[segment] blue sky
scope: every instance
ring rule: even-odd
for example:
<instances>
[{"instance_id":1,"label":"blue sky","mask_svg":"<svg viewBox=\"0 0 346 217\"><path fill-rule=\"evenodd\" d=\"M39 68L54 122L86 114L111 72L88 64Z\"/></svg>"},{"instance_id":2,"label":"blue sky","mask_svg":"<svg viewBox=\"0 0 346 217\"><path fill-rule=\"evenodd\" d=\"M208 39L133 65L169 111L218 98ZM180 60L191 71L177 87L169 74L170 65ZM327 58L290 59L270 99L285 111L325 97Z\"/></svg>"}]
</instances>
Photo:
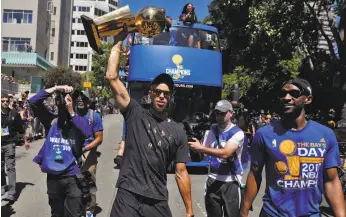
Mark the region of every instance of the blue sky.
<instances>
[{"instance_id":1,"label":"blue sky","mask_svg":"<svg viewBox=\"0 0 346 217\"><path fill-rule=\"evenodd\" d=\"M165 8L166 10L166 15L172 17L173 19L177 19L179 17L183 7L186 3L192 3L196 8L196 13L198 17L198 20L203 20L204 18L208 13L208 5L210 4L211 0L188 0L190 1L182 0L120 0L121 4L121 6L129 5L132 13L135 14L139 11L138 10L146 6L155 6L161 8Z\"/></svg>"}]
</instances>

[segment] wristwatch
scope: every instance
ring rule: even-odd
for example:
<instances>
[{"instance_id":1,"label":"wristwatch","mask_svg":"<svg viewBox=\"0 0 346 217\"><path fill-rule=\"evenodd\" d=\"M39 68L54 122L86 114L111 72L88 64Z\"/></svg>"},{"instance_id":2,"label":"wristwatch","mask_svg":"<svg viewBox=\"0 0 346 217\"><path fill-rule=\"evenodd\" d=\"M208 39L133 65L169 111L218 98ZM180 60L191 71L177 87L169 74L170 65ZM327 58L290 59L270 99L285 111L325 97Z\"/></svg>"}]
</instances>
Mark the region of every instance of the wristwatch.
<instances>
[{"instance_id":1,"label":"wristwatch","mask_svg":"<svg viewBox=\"0 0 346 217\"><path fill-rule=\"evenodd\" d=\"M77 114L75 112L71 112L69 113L72 118Z\"/></svg>"}]
</instances>

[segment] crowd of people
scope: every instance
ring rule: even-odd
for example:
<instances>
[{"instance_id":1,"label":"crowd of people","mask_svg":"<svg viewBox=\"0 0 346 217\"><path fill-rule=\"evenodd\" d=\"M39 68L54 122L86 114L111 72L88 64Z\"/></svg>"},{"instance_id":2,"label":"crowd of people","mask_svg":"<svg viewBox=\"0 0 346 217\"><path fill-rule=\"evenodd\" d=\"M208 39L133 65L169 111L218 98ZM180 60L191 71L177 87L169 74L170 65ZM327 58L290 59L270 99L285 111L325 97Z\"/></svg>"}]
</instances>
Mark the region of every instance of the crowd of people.
<instances>
[{"instance_id":1,"label":"crowd of people","mask_svg":"<svg viewBox=\"0 0 346 217\"><path fill-rule=\"evenodd\" d=\"M190 150L200 153L209 160L209 169L205 187L205 206L208 217L250 216L251 206L260 188L262 179L266 178L266 185L260 217L289 217L320 216L320 205L323 193L337 217L346 217L344 194L338 175L337 167L341 165L338 141L332 129L346 127L346 117L335 123L335 111L330 110L328 118L321 124L307 117L305 107L312 103L313 97L312 87L306 79L296 78L283 84L280 99L280 114L261 111L252 113L242 119L237 115L232 103L226 100L221 100L213 107L211 115L215 120L202 142L196 138L188 138L182 126L171 119L167 109L174 95L174 81L170 75L163 73L154 78L150 85L147 95L139 102L131 98L119 75L119 67L122 44L128 33L125 28L119 35L110 53L107 68L106 77L114 95L115 103L125 122L122 141L123 151L114 161L120 165L116 196L109 216L114 217L141 216L146 217L168 217L172 216L168 201L167 176L167 168L173 161L175 168L176 182L186 209L185 217L194 217L192 201L190 177L185 164L191 160ZM96 190L97 147L103 143L102 109L91 102L88 93L62 83L51 87L45 87L28 100L27 93L21 101L15 102L12 96L3 94L1 98L2 194L4 200L15 201L17 197L16 191L15 146L23 138L26 148L30 148L28 140L33 127L32 121L36 118L45 130L45 139L40 150L33 160L47 176L47 186L48 202L53 217L92 217L96 206ZM197 18L192 4L186 4L180 18L183 22L196 22ZM193 45L195 32L186 35L188 45ZM245 177L245 171L249 165L251 161L249 174ZM261 177L265 166L265 177ZM5 167L8 181L5 175Z\"/></svg>"}]
</instances>

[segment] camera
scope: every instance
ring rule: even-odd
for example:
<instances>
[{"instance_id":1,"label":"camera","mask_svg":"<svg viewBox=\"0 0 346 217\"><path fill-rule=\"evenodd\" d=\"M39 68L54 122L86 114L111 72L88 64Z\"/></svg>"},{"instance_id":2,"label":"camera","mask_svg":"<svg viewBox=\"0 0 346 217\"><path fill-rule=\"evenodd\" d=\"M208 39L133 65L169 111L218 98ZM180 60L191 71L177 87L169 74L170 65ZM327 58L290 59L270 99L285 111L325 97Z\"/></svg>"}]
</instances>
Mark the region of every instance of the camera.
<instances>
[{"instance_id":1,"label":"camera","mask_svg":"<svg viewBox=\"0 0 346 217\"><path fill-rule=\"evenodd\" d=\"M195 113L192 119L184 120L183 122L184 128L188 137L188 141L195 141L191 138L196 138L200 141L203 137L206 130L209 130L210 126L209 116L203 113Z\"/></svg>"},{"instance_id":2,"label":"camera","mask_svg":"<svg viewBox=\"0 0 346 217\"><path fill-rule=\"evenodd\" d=\"M188 119L183 121L184 128L186 132L188 139L189 142L194 142L193 138L200 140L202 139L206 131L210 129L210 125L211 125L208 115L199 112L194 114L192 119ZM192 161L197 162L201 161L204 158L202 153L196 152L190 150L190 154L191 158Z\"/></svg>"},{"instance_id":3,"label":"camera","mask_svg":"<svg viewBox=\"0 0 346 217\"><path fill-rule=\"evenodd\" d=\"M78 181L77 183L79 188L81 189L82 195L82 199L86 202L90 202L92 198L91 199L91 194L96 192L97 190L97 188L94 179L92 175L89 171L84 171L76 176Z\"/></svg>"}]
</instances>

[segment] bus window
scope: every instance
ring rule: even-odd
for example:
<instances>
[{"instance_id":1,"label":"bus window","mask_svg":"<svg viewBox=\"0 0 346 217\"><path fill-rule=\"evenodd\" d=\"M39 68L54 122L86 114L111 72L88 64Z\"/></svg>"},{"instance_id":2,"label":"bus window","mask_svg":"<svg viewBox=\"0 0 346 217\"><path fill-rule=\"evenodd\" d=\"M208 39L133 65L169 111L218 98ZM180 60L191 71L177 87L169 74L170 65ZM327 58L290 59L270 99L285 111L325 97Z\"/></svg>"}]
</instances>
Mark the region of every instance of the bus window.
<instances>
[{"instance_id":1,"label":"bus window","mask_svg":"<svg viewBox=\"0 0 346 217\"><path fill-rule=\"evenodd\" d=\"M135 33L134 41L134 45L158 45L175 46L196 48L205 49L209 50L220 51L219 39L216 33L204 30L185 27L171 27L169 32L163 32L157 36L151 38L147 38L140 35L140 33Z\"/></svg>"}]
</instances>

